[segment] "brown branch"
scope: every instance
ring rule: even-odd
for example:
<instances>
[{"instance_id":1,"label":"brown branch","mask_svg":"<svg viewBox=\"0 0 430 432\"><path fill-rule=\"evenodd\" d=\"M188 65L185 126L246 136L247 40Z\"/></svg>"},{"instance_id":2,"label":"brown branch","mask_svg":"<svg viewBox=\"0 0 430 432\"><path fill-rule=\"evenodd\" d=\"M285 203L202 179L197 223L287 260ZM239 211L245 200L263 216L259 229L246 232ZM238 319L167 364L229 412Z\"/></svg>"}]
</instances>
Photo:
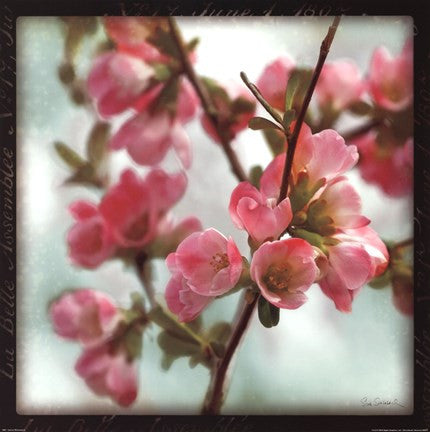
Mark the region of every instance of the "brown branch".
<instances>
[{"instance_id":1,"label":"brown branch","mask_svg":"<svg viewBox=\"0 0 430 432\"><path fill-rule=\"evenodd\" d=\"M365 134L375 128L383 124L383 122L379 119L375 119L371 121L360 126L340 134L343 137L345 141L346 142L359 137L360 136Z\"/></svg>"},{"instance_id":2,"label":"brown branch","mask_svg":"<svg viewBox=\"0 0 430 432\"><path fill-rule=\"evenodd\" d=\"M189 59L188 53L180 31L174 18L169 16L168 20L171 33L180 54L180 58L184 72L198 95L206 115L212 124L221 140L222 148L230 164L232 172L233 172L239 181L247 181L247 176L236 154L233 150L229 139L220 124L218 113L212 102L211 98L206 89L197 75Z\"/></svg>"},{"instance_id":3,"label":"brown branch","mask_svg":"<svg viewBox=\"0 0 430 432\"><path fill-rule=\"evenodd\" d=\"M155 298L155 291L154 287L152 283L151 274L151 269L146 252L142 251L137 254L135 258L136 270L145 292L148 298L151 308L155 308L158 304Z\"/></svg>"},{"instance_id":4,"label":"brown branch","mask_svg":"<svg viewBox=\"0 0 430 432\"><path fill-rule=\"evenodd\" d=\"M294 129L288 142L288 146L286 155L286 159L283 173L278 203L287 197L289 180L291 173L293 160L299 134L310 102L322 69L329 51L340 20L340 16L334 18L332 25L329 28L326 36L321 44L319 57L315 68L300 111L297 118Z\"/></svg>"},{"instance_id":5,"label":"brown branch","mask_svg":"<svg viewBox=\"0 0 430 432\"><path fill-rule=\"evenodd\" d=\"M231 361L245 332L248 327L251 318L255 309L259 295L254 295L254 297L249 303L246 299L246 292L245 292L240 302L241 307L238 311L238 317L232 335L226 348L225 354L215 366L212 376L211 382L207 392L202 412L202 414L208 414L212 415L219 414L224 398L227 372Z\"/></svg>"}]
</instances>

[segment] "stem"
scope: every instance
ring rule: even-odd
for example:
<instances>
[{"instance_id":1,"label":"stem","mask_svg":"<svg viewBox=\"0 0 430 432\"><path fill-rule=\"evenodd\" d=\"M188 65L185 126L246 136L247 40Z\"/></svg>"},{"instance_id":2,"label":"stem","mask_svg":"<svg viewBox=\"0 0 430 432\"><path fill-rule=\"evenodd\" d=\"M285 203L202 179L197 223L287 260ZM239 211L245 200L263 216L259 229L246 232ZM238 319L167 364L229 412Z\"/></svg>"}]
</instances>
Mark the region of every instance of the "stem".
<instances>
[{"instance_id":1,"label":"stem","mask_svg":"<svg viewBox=\"0 0 430 432\"><path fill-rule=\"evenodd\" d=\"M213 415L218 414L224 399L226 378L227 372L231 361L246 330L247 329L258 299L259 295L255 295L250 304L245 300L246 292L245 292L239 304L238 313L238 318L231 337L227 346L225 354L215 366L215 368L210 385L207 392L202 412L202 414L208 414Z\"/></svg>"},{"instance_id":2,"label":"stem","mask_svg":"<svg viewBox=\"0 0 430 432\"><path fill-rule=\"evenodd\" d=\"M230 164L232 171L239 181L247 181L247 176L236 154L231 147L231 143L220 124L218 113L206 89L197 75L189 59L187 50L180 31L174 18L169 16L168 20L171 33L180 54L180 59L185 74L194 88L200 100L206 115L211 122L221 140L222 148Z\"/></svg>"},{"instance_id":3,"label":"stem","mask_svg":"<svg viewBox=\"0 0 430 432\"><path fill-rule=\"evenodd\" d=\"M344 139L346 142L358 137L370 131L374 128L380 126L383 122L379 119L375 119L373 120L368 122L354 129L345 132L340 134Z\"/></svg>"},{"instance_id":4,"label":"stem","mask_svg":"<svg viewBox=\"0 0 430 432\"><path fill-rule=\"evenodd\" d=\"M142 284L145 292L148 298L151 308L155 308L158 304L155 299L155 291L150 274L150 263L148 260L148 255L143 251L136 254L135 261L137 273Z\"/></svg>"},{"instance_id":5,"label":"stem","mask_svg":"<svg viewBox=\"0 0 430 432\"><path fill-rule=\"evenodd\" d=\"M287 197L289 180L292 168L292 164L299 134L310 102L322 69L329 51L340 20L339 16L334 18L332 25L329 28L326 36L321 44L319 57L315 68L300 111L297 118L294 129L288 142L288 146L282 179L278 203Z\"/></svg>"}]
</instances>

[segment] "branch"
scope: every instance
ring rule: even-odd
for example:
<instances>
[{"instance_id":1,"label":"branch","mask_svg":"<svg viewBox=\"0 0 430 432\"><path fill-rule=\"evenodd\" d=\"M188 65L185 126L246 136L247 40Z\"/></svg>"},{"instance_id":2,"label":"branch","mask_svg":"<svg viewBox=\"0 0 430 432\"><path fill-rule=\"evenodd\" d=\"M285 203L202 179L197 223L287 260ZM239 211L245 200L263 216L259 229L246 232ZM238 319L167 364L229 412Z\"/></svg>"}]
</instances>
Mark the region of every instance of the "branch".
<instances>
[{"instance_id":1,"label":"branch","mask_svg":"<svg viewBox=\"0 0 430 432\"><path fill-rule=\"evenodd\" d=\"M135 258L136 270L145 292L148 298L151 308L155 308L158 304L155 298L155 290L152 281L150 273L151 273L150 265L147 254L143 251L137 254Z\"/></svg>"},{"instance_id":2,"label":"branch","mask_svg":"<svg viewBox=\"0 0 430 432\"><path fill-rule=\"evenodd\" d=\"M247 176L236 154L231 147L231 143L220 124L218 113L206 89L197 75L189 59L188 53L181 34L174 17L169 17L168 20L171 33L180 54L180 59L185 74L194 88L200 100L206 115L211 122L221 140L222 149L229 161L232 171L239 181L247 181Z\"/></svg>"},{"instance_id":3,"label":"branch","mask_svg":"<svg viewBox=\"0 0 430 432\"><path fill-rule=\"evenodd\" d=\"M288 145L285 164L282 179L278 203L287 197L289 180L291 173L293 160L299 134L310 102L322 69L329 51L340 20L340 16L334 18L332 25L329 28L326 36L321 44L319 57L315 68L300 111L297 118L294 129L288 142Z\"/></svg>"},{"instance_id":4,"label":"branch","mask_svg":"<svg viewBox=\"0 0 430 432\"><path fill-rule=\"evenodd\" d=\"M202 412L202 414L210 414L212 415L219 414L221 406L224 400L226 376L230 363L246 330L247 329L258 299L259 295L254 295L254 296L249 303L246 299L247 292L244 293L244 298L241 299L238 317L233 333L226 348L225 354L215 366L215 368L210 385L207 392Z\"/></svg>"},{"instance_id":5,"label":"branch","mask_svg":"<svg viewBox=\"0 0 430 432\"><path fill-rule=\"evenodd\" d=\"M349 131L344 132L339 134L344 138L345 142L349 141L360 136L365 134L375 128L379 126L383 123L380 119L375 119L358 127Z\"/></svg>"}]
</instances>

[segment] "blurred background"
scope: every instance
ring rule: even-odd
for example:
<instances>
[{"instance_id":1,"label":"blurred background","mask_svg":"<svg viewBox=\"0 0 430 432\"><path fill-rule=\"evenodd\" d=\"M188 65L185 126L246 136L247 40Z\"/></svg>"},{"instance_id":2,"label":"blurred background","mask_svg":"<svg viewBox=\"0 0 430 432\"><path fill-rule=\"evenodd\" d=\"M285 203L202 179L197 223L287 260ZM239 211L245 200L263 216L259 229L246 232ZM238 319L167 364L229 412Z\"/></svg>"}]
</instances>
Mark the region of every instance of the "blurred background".
<instances>
[{"instance_id":1,"label":"blurred background","mask_svg":"<svg viewBox=\"0 0 430 432\"><path fill-rule=\"evenodd\" d=\"M109 261L94 271L73 267L68 259L65 238L72 221L67 209L68 204L79 198L98 202L101 193L79 186L63 187L68 171L54 151L53 142L60 139L82 154L94 118L88 110L73 105L58 78L57 69L63 58L64 25L58 18L24 17L17 20L18 174L18 360L17 409L20 414L112 413L171 414L198 414L209 380L209 371L200 365L191 370L185 358L176 361L167 373L160 368L161 352L156 342L158 329L155 325L145 333L140 371L138 400L128 409L120 409L107 398L97 398L74 372L74 365L81 349L78 345L61 339L54 334L46 312L49 301L67 288L88 287L109 293L124 307L130 304L130 293L141 289L137 276L118 261ZM223 410L224 414L410 414L413 410L413 320L400 314L392 305L391 288L376 290L365 286L355 300L351 315L338 312L315 284L308 292L309 301L296 311L281 310L280 325L266 330L255 316L234 363L230 389ZM196 67L199 73L224 81L240 81L239 74L243 69L255 83L267 63L287 53L300 65L313 67L331 19L307 17L177 18L186 40L199 36ZM204 132L197 119L185 126L193 143L194 163L188 173L189 185L185 196L173 210L178 219L193 214L199 217L205 228L213 227L234 238L243 254L248 250L246 234L233 226L227 210L230 194L236 183L221 150ZM400 52L406 39L412 36L412 20L405 17L343 17L327 60L352 58L364 73L368 68L373 50L383 44L395 55ZM364 183L355 169L349 176L363 198L363 213L372 220L371 225L384 239L398 241L412 236L412 197L397 199L388 198L374 186ZM260 132L248 130L238 135L234 146L245 166L269 163L270 155ZM205 326L222 319L231 322L239 296L233 295L214 302L203 314ZM79 57L79 72L86 77L96 45L105 38L101 26L92 38L87 38ZM161 260L154 269L155 285L161 297L170 275ZM112 154L111 167L115 180L123 167L132 163L124 151ZM400 405L362 406L364 397L398 401ZM178 170L176 159L169 156L163 165L168 169ZM347 117L342 125L346 129L357 120Z\"/></svg>"}]
</instances>

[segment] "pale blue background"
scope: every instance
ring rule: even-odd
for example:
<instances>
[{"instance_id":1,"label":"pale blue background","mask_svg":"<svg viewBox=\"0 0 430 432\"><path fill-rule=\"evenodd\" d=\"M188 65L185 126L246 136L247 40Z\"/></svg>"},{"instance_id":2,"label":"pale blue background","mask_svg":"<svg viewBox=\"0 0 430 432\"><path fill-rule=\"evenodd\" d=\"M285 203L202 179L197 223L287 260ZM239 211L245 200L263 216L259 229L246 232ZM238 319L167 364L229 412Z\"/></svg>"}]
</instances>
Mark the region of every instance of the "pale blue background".
<instances>
[{"instance_id":1,"label":"pale blue background","mask_svg":"<svg viewBox=\"0 0 430 432\"><path fill-rule=\"evenodd\" d=\"M18 215L19 219L18 326L18 410L20 414L102 413L198 413L208 383L209 371L199 366L190 370L185 359L178 360L167 374L160 369L160 351L156 343L158 328L154 327L145 334L138 400L130 409L120 409L106 398L96 398L72 370L81 348L57 337L53 332L46 313L48 301L67 287L89 287L111 293L121 305L128 306L130 292L141 289L133 272L124 271L119 262L108 263L93 272L72 267L67 257L65 234L73 222L65 207L76 198L99 199L98 193L85 189L60 187L68 172L53 152L53 140L62 140L82 152L87 134L95 118L87 111L72 105L55 74L63 53L62 23L53 18L20 18L18 22ZM315 284L309 291L309 301L297 311L282 311L279 327L264 329L255 318L237 357L223 413L286 414L411 414L413 407L413 322L396 311L392 305L390 289L376 291L365 287L354 302L352 315L340 314ZM255 82L266 63L287 52L300 64L314 66L319 47L329 23L326 18L180 18L179 24L186 38L201 37L196 65L198 72L220 79L238 79L242 69ZM236 240L243 254L247 254L246 235L233 227L227 212L229 195L236 183L219 148L202 131L199 121L186 126L193 143L194 162L189 174L189 187L185 197L173 211L178 217L197 214L205 227L213 226ZM364 69L368 67L372 51L382 43L397 54L411 31L411 20L392 17L342 18L329 59L351 57ZM372 226L386 239L405 239L412 234L411 199L389 199L372 186L365 185L354 170L349 176L359 190L363 191L363 211L372 221ZM245 164L267 163L269 158L260 133L246 130L236 141L236 148ZM236 297L228 297L213 304L205 314L205 321L230 320L235 310ZM396 399L406 407L361 407L362 397ZM80 57L80 73L88 71L88 60L95 46L94 41L85 45ZM156 270L156 287L161 294L169 277L161 261ZM129 160L124 153L116 153L112 159L115 176ZM171 167L176 163L171 156L166 164Z\"/></svg>"}]
</instances>

